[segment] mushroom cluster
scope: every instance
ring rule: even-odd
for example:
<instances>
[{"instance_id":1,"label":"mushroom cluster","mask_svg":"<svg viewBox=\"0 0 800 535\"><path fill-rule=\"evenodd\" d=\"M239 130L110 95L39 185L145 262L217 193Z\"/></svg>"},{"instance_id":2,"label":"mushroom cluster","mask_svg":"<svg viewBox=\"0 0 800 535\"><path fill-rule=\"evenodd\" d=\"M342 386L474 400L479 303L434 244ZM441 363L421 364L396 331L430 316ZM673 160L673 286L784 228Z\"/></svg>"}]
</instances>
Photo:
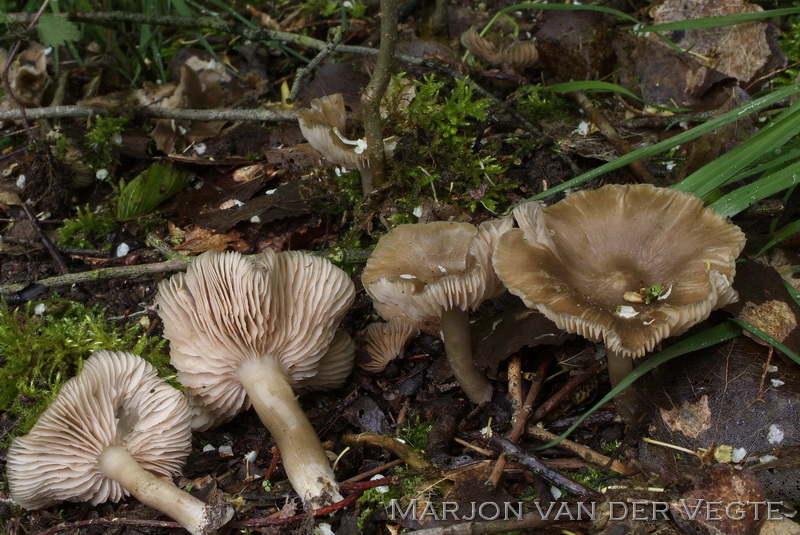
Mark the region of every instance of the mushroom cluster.
<instances>
[{"instance_id":1,"label":"mushroom cluster","mask_svg":"<svg viewBox=\"0 0 800 535\"><path fill-rule=\"evenodd\" d=\"M196 258L185 273L177 274L160 284L157 298L164 327L164 335L170 342L170 356L193 409L193 428L203 430L227 421L252 405L275 440L282 454L287 475L306 506L316 509L342 499L329 460L311 424L300 407L293 389L323 389L341 385L352 369L354 358L352 342L346 334L337 335L337 326L354 299L354 285L346 274L326 259L299 252L276 253L266 250L253 261L237 253L207 252Z\"/></svg>"},{"instance_id":2,"label":"mushroom cluster","mask_svg":"<svg viewBox=\"0 0 800 535\"><path fill-rule=\"evenodd\" d=\"M745 237L740 229L715 212L705 207L700 199L688 193L646 185L608 185L596 190L573 193L560 202L546 207L538 202L520 204L513 211L519 227L505 234L499 241L493 260L495 270L510 292L520 297L528 307L536 308L563 329L595 341L604 340L608 355L609 372L613 387L632 370L633 358L642 356L666 337L680 334L709 316L712 310L736 301L738 297L732 286L735 273L735 261L745 244Z\"/></svg>"},{"instance_id":3,"label":"mushroom cluster","mask_svg":"<svg viewBox=\"0 0 800 535\"><path fill-rule=\"evenodd\" d=\"M98 351L85 361L81 373L64 384L55 400L41 416L28 434L13 440L7 455L7 473L11 496L16 503L28 509L40 509L64 501L88 501L94 505L110 500L116 502L131 494L141 502L177 520L193 535L212 534L233 517L233 508L224 502L208 505L174 485L171 478L179 474L191 449L190 409L182 393L159 379L153 367L141 358L130 353Z\"/></svg>"}]
</instances>

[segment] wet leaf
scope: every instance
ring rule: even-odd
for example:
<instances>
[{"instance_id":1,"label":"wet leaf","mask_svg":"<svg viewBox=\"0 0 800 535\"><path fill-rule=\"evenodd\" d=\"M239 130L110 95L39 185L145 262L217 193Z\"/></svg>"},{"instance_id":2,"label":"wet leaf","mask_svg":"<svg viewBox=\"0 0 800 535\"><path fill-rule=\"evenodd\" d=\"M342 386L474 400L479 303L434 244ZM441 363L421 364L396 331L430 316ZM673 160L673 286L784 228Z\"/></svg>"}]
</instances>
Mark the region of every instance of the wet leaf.
<instances>
[{"instance_id":1,"label":"wet leaf","mask_svg":"<svg viewBox=\"0 0 800 535\"><path fill-rule=\"evenodd\" d=\"M158 162L136 177L123 188L121 193L117 211L117 218L121 221L125 221L148 214L160 204L180 191L189 183L189 173L178 169L170 164Z\"/></svg>"}]
</instances>

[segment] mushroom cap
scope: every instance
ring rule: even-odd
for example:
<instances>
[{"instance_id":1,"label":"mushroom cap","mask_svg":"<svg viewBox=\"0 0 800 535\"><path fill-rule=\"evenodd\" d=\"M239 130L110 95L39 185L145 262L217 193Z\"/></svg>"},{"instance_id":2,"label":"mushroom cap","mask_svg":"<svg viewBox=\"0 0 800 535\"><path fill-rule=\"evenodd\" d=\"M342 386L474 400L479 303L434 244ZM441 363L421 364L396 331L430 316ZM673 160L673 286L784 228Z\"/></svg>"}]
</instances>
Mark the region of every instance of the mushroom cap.
<instances>
[{"instance_id":1,"label":"mushroom cap","mask_svg":"<svg viewBox=\"0 0 800 535\"><path fill-rule=\"evenodd\" d=\"M510 292L522 298L528 307L536 308L563 329L595 341L604 340L607 348L623 356L641 357L665 337L680 334L708 317L712 310L736 301L738 297L732 285L735 274L735 260L745 245L745 237L740 229L715 212L705 207L700 199L688 193L646 185L609 185L593 191L580 191L549 207L533 202L518 205L513 211L520 228L505 234L500 240L493 258L495 270ZM650 304L633 302L630 294L661 286L660 295L652 295Z\"/></svg>"},{"instance_id":2,"label":"mushroom cap","mask_svg":"<svg viewBox=\"0 0 800 535\"><path fill-rule=\"evenodd\" d=\"M366 142L352 141L344 137L346 125L346 112L343 98L341 92L312 100L311 107L298 110L297 114L299 126L304 137L326 160L339 165L364 171L369 166L368 153L366 149Z\"/></svg>"},{"instance_id":3,"label":"mushroom cap","mask_svg":"<svg viewBox=\"0 0 800 535\"><path fill-rule=\"evenodd\" d=\"M492 65L500 65L503 60L503 55L497 49L494 43L481 36L476 27L472 26L461 34L460 40L461 44L471 53L479 57Z\"/></svg>"},{"instance_id":4,"label":"mushroom cap","mask_svg":"<svg viewBox=\"0 0 800 535\"><path fill-rule=\"evenodd\" d=\"M178 390L161 380L152 366L137 355L123 352L98 351L85 361L81 373L66 382L51 405L46 409L28 434L13 440L7 455L7 473L11 495L15 502L28 509L39 509L64 501L89 501L93 505L110 500L116 502L129 494L120 484L102 474L98 460L104 449L110 446L124 446L141 467L157 476L170 479L180 473L191 448L190 412L185 396Z\"/></svg>"},{"instance_id":5,"label":"mushroom cap","mask_svg":"<svg viewBox=\"0 0 800 535\"><path fill-rule=\"evenodd\" d=\"M363 341L362 348L370 359L362 362L357 365L368 372L377 373L385 370L389 362L398 357L407 343L420 333L418 322L404 317L398 316L391 319L387 322L375 322L367 326L363 334Z\"/></svg>"},{"instance_id":6,"label":"mushroom cap","mask_svg":"<svg viewBox=\"0 0 800 535\"><path fill-rule=\"evenodd\" d=\"M267 250L252 261L237 253L206 252L195 259L185 273L177 274L160 284L157 300L164 325L164 336L170 340L171 363L178 369L178 378L185 387L194 411L193 428L203 430L231 419L241 411L250 407L250 401L236 374L240 365L250 359L270 358L276 360L290 384L295 385L317 374L322 358L328 351L339 323L354 299L354 285L345 273L326 259L301 252L276 253Z\"/></svg>"},{"instance_id":7,"label":"mushroom cap","mask_svg":"<svg viewBox=\"0 0 800 535\"><path fill-rule=\"evenodd\" d=\"M355 358L355 347L353 339L346 332L338 331L328 349L319 361L317 372L314 376L302 380L294 387L295 391L302 393L310 391L318 391L331 390L342 387L352 372Z\"/></svg>"},{"instance_id":8,"label":"mushroom cap","mask_svg":"<svg viewBox=\"0 0 800 535\"><path fill-rule=\"evenodd\" d=\"M440 316L443 310L475 308L485 299L499 294L503 289L492 268L490 260L496 241L502 233L514 224L509 217L485 222L478 227L468 223L452 222L439 222L399 225L381 238L368 260L362 276L362 282L367 292L373 300L377 311L386 321L396 316L403 316L420 321L426 318Z\"/></svg>"}]
</instances>

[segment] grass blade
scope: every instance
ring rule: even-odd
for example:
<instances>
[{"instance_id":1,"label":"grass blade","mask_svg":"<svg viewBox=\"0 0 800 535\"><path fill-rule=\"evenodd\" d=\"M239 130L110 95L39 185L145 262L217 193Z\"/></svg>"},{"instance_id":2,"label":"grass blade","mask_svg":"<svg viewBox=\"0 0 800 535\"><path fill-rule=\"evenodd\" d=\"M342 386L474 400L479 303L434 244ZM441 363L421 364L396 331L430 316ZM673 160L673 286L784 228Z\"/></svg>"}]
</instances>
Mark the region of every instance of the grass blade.
<instances>
[{"instance_id":1,"label":"grass blade","mask_svg":"<svg viewBox=\"0 0 800 535\"><path fill-rule=\"evenodd\" d=\"M536 448L536 450L544 450L555 446L562 440L567 437L590 415L604 404L613 399L615 395L647 373L658 366L687 353L709 347L734 338L740 334L741 330L731 323L727 322L703 331L677 343L649 357L590 409L579 418L562 434L556 439L542 446Z\"/></svg>"},{"instance_id":2,"label":"grass blade","mask_svg":"<svg viewBox=\"0 0 800 535\"><path fill-rule=\"evenodd\" d=\"M701 198L705 198L712 192L723 185L730 182L730 179L760 160L767 154L773 154L794 137L800 134L800 100L783 112L751 138L693 173L682 181L674 186L677 189L694 194Z\"/></svg>"},{"instance_id":3,"label":"grass blade","mask_svg":"<svg viewBox=\"0 0 800 535\"><path fill-rule=\"evenodd\" d=\"M709 207L724 216L731 217L735 215L760 200L796 185L800 180L800 161L767 176L765 176L754 182L738 188L712 203Z\"/></svg>"},{"instance_id":4,"label":"grass blade","mask_svg":"<svg viewBox=\"0 0 800 535\"><path fill-rule=\"evenodd\" d=\"M575 187L585 182L636 161L663 153L675 147L716 129L774 104L785 98L797 93L800 89L800 84L792 84L748 103L709 121L656 144L640 148L565 182L536 195L526 200L536 200L548 197L569 188ZM707 167L706 166L677 185L687 186L686 181Z\"/></svg>"},{"instance_id":5,"label":"grass blade","mask_svg":"<svg viewBox=\"0 0 800 535\"><path fill-rule=\"evenodd\" d=\"M800 364L800 358L797 354L767 333L754 325L741 319L732 319L731 321L770 345L798 364Z\"/></svg>"},{"instance_id":6,"label":"grass blade","mask_svg":"<svg viewBox=\"0 0 800 535\"><path fill-rule=\"evenodd\" d=\"M787 237L799 231L800 231L800 219L783 227L775 237L774 237L755 254L756 257L761 256L765 252L778 243Z\"/></svg>"},{"instance_id":7,"label":"grass blade","mask_svg":"<svg viewBox=\"0 0 800 535\"><path fill-rule=\"evenodd\" d=\"M796 14L800 13L800 8L795 7L793 8L784 8L764 11L732 14L728 15L707 17L677 21L661 24L641 27L636 30L639 32L654 32L678 30L703 29L715 28L735 25L743 23Z\"/></svg>"}]
</instances>

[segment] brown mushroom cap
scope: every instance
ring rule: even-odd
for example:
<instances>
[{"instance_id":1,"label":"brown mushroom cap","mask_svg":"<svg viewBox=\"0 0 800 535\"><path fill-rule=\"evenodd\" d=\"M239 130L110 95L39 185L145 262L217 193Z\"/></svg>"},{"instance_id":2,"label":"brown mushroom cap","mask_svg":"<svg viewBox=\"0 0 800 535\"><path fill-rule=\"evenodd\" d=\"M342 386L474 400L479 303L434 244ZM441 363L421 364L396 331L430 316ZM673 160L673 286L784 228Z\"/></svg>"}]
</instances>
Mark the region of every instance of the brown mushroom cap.
<instances>
[{"instance_id":1,"label":"brown mushroom cap","mask_svg":"<svg viewBox=\"0 0 800 535\"><path fill-rule=\"evenodd\" d=\"M15 502L28 509L39 509L64 501L88 501L93 505L110 500L116 502L129 494L118 482L103 475L98 458L110 446L123 446L143 469L159 477L170 479L179 474L191 449L191 436L189 410L184 394L160 379L151 365L136 355L120 352L99 351L84 362L81 373L64 384L54 402L43 413L28 435L14 439L8 452L7 471L11 495Z\"/></svg>"},{"instance_id":2,"label":"brown mushroom cap","mask_svg":"<svg viewBox=\"0 0 800 535\"><path fill-rule=\"evenodd\" d=\"M503 287L489 263L495 242L503 232L511 228L513 223L508 217L485 222L477 228L469 223L447 222L399 225L382 237L368 260L361 280L380 315L387 320L399 315L418 320L440 316L443 310L476 308L483 300L502 293Z\"/></svg>"},{"instance_id":3,"label":"brown mushroom cap","mask_svg":"<svg viewBox=\"0 0 800 535\"><path fill-rule=\"evenodd\" d=\"M251 404L237 374L238 367L250 359L269 358L275 360L290 384L297 385L317 375L323 356L328 352L338 325L354 298L353 284L344 272L325 259L300 252L275 253L267 249L253 262L237 253L206 252L195 259L185 274L181 273L160 284L157 300L164 323L164 335L171 343L171 360L195 410L193 427L203 430L231 419ZM352 352L349 357L342 351L333 353L350 359L347 365L352 370Z\"/></svg>"},{"instance_id":4,"label":"brown mushroom cap","mask_svg":"<svg viewBox=\"0 0 800 535\"><path fill-rule=\"evenodd\" d=\"M533 66L538 59L538 51L534 40L520 41L515 38L510 43L499 50L495 44L480 35L476 28L472 26L462 34L460 40L462 45L473 54L494 66L502 66L512 69L523 69Z\"/></svg>"},{"instance_id":5,"label":"brown mushroom cap","mask_svg":"<svg viewBox=\"0 0 800 535\"><path fill-rule=\"evenodd\" d=\"M511 292L523 299L527 306L537 308L561 328L595 341L603 339L610 350L624 356L641 357L665 337L679 334L708 317L712 310L735 301L738 297L732 286L735 270L735 260L745 245L745 238L740 229L712 210L705 208L701 200L691 194L647 185L609 185L593 191L580 191L549 207L534 201L517 206L513 213L520 227L507 233L501 238L493 258L496 272ZM625 295L661 285L663 291L648 304L635 302Z\"/></svg>"},{"instance_id":6,"label":"brown mushroom cap","mask_svg":"<svg viewBox=\"0 0 800 535\"><path fill-rule=\"evenodd\" d=\"M391 319L387 322L377 322L369 324L363 334L363 341L362 348L370 359L362 362L357 365L368 372L377 373L385 370L390 361L398 357L407 343L419 334L419 327L416 321L399 316Z\"/></svg>"},{"instance_id":7,"label":"brown mushroom cap","mask_svg":"<svg viewBox=\"0 0 800 535\"><path fill-rule=\"evenodd\" d=\"M333 163L347 167L363 170L368 167L368 154L366 150L366 141L360 147L355 140L352 144L345 142L346 114L344 102L341 92L312 100L311 107L298 110L297 115L300 128L303 135L312 146L322 154L325 159ZM334 129L340 134L335 134Z\"/></svg>"}]
</instances>

